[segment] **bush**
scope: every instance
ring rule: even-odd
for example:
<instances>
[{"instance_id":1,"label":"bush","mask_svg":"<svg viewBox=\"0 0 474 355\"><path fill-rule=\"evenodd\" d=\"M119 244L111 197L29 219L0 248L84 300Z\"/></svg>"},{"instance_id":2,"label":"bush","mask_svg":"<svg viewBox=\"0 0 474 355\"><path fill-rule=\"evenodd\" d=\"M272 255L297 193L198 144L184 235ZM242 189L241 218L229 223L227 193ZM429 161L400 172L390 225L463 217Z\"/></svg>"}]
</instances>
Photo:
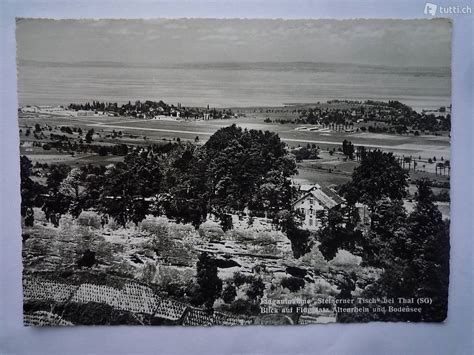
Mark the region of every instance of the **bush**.
<instances>
[{"instance_id":1,"label":"bush","mask_svg":"<svg viewBox=\"0 0 474 355\"><path fill-rule=\"evenodd\" d=\"M265 289L265 286L261 278L253 278L248 289L246 293L249 299L253 300L258 299L262 297Z\"/></svg>"},{"instance_id":2,"label":"bush","mask_svg":"<svg viewBox=\"0 0 474 355\"><path fill-rule=\"evenodd\" d=\"M156 235L168 235L169 233L169 224L168 219L161 217L153 217L147 216L144 220L140 222L139 227L140 230Z\"/></svg>"},{"instance_id":3,"label":"bush","mask_svg":"<svg viewBox=\"0 0 474 355\"><path fill-rule=\"evenodd\" d=\"M117 222L114 218L109 218L107 223L106 226L109 229L115 231L123 227L118 223Z\"/></svg>"},{"instance_id":4,"label":"bush","mask_svg":"<svg viewBox=\"0 0 474 355\"><path fill-rule=\"evenodd\" d=\"M252 278L252 276L248 276L243 274L239 272L235 272L233 277L233 281L236 287L239 287L246 283L247 283L251 282Z\"/></svg>"},{"instance_id":5,"label":"bush","mask_svg":"<svg viewBox=\"0 0 474 355\"><path fill-rule=\"evenodd\" d=\"M188 238L194 239L195 235L196 232L194 227L190 224L171 223L170 225L169 223L169 233L170 237L174 239L185 240L190 239Z\"/></svg>"},{"instance_id":6,"label":"bush","mask_svg":"<svg viewBox=\"0 0 474 355\"><path fill-rule=\"evenodd\" d=\"M181 288L185 288L192 284L194 279L195 273L193 269L178 268L171 266L165 266L159 265L157 271L155 275L154 282L170 294L172 294L177 290Z\"/></svg>"},{"instance_id":7,"label":"bush","mask_svg":"<svg viewBox=\"0 0 474 355\"><path fill-rule=\"evenodd\" d=\"M97 212L91 211L82 211L78 218L77 217L77 222L79 226L95 228L93 229L99 229L101 226L101 218Z\"/></svg>"},{"instance_id":8,"label":"bush","mask_svg":"<svg viewBox=\"0 0 474 355\"><path fill-rule=\"evenodd\" d=\"M84 304L70 303L66 305L64 309L61 314L64 318L76 324L81 325L106 325L110 323L111 314L113 310L112 306L105 304L101 304L93 302L88 302L90 303Z\"/></svg>"},{"instance_id":9,"label":"bush","mask_svg":"<svg viewBox=\"0 0 474 355\"><path fill-rule=\"evenodd\" d=\"M230 306L224 307L223 306L223 310L228 311L235 314L244 315L259 315L260 313L260 307L258 303L247 300L241 299L236 299Z\"/></svg>"},{"instance_id":10,"label":"bush","mask_svg":"<svg viewBox=\"0 0 474 355\"><path fill-rule=\"evenodd\" d=\"M361 262L362 258L358 256L356 256L345 250L339 250L334 258L329 263L335 266L358 266Z\"/></svg>"},{"instance_id":11,"label":"bush","mask_svg":"<svg viewBox=\"0 0 474 355\"><path fill-rule=\"evenodd\" d=\"M303 279L294 277L288 277L281 280L281 286L286 288L293 292L296 292L301 289L305 286L305 282Z\"/></svg>"},{"instance_id":12,"label":"bush","mask_svg":"<svg viewBox=\"0 0 474 355\"><path fill-rule=\"evenodd\" d=\"M320 243L319 242L315 242L310 251L301 258L302 263L306 264L314 268L321 269L322 269L327 266L327 262L324 258L319 248Z\"/></svg>"},{"instance_id":13,"label":"bush","mask_svg":"<svg viewBox=\"0 0 474 355\"><path fill-rule=\"evenodd\" d=\"M199 231L199 235L204 238L206 238L210 240L219 240L224 236L224 232L222 228L219 224L212 222L206 222L202 224L201 224L198 231Z\"/></svg>"},{"instance_id":14,"label":"bush","mask_svg":"<svg viewBox=\"0 0 474 355\"><path fill-rule=\"evenodd\" d=\"M314 299L315 295L319 294L327 296L335 296L337 293L334 286L333 286L326 280L321 278L317 278L314 283L308 283L308 284L303 290L304 292L307 288L308 290L308 297L313 297Z\"/></svg>"},{"instance_id":15,"label":"bush","mask_svg":"<svg viewBox=\"0 0 474 355\"><path fill-rule=\"evenodd\" d=\"M224 289L222 293L222 298L225 303L229 304L234 301L237 295L236 288L234 285L230 284L228 284Z\"/></svg>"},{"instance_id":16,"label":"bush","mask_svg":"<svg viewBox=\"0 0 474 355\"><path fill-rule=\"evenodd\" d=\"M255 239L254 233L250 230L234 230L236 229L229 231L231 239L241 243L246 243Z\"/></svg>"},{"instance_id":17,"label":"bush","mask_svg":"<svg viewBox=\"0 0 474 355\"><path fill-rule=\"evenodd\" d=\"M79 268L86 267L92 267L95 263L96 265L96 253L88 249L86 250L85 250L82 256L78 261L77 264Z\"/></svg>"}]
</instances>

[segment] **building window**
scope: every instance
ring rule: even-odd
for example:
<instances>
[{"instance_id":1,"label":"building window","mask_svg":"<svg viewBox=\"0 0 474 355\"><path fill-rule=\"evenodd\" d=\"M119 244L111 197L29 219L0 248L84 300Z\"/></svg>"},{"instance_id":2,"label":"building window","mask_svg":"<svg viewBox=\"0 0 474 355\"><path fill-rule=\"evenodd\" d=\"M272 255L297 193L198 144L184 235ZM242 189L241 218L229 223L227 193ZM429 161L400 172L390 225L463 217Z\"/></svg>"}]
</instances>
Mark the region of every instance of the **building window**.
<instances>
[{"instance_id":1,"label":"building window","mask_svg":"<svg viewBox=\"0 0 474 355\"><path fill-rule=\"evenodd\" d=\"M309 226L312 226L313 224L313 220L311 217L309 220Z\"/></svg>"},{"instance_id":2,"label":"building window","mask_svg":"<svg viewBox=\"0 0 474 355\"><path fill-rule=\"evenodd\" d=\"M310 205L313 205L314 203L314 199L309 199Z\"/></svg>"}]
</instances>

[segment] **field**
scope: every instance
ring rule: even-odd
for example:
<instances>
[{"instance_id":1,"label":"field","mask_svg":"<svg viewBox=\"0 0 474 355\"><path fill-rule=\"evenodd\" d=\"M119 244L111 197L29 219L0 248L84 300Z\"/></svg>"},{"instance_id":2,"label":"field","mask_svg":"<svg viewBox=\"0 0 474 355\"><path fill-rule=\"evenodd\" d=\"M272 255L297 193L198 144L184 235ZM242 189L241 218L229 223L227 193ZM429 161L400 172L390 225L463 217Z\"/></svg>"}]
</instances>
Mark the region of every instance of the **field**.
<instances>
[{"instance_id":1,"label":"field","mask_svg":"<svg viewBox=\"0 0 474 355\"><path fill-rule=\"evenodd\" d=\"M31 117L20 117L20 128L28 126L32 127L37 123L46 123L52 126L64 126L79 127L87 129L93 128L100 135L114 131L122 131L124 135L123 142L143 143L167 140L174 140L178 137L183 140L194 140L197 136L202 143L219 129L234 124L247 129L267 130L278 133L281 139L290 145L296 147L300 145L315 144L324 149L330 147L339 147L344 139L351 141L356 146L362 145L368 148L379 148L386 151L391 151L398 155L419 157L426 159L435 157L449 159L450 153L450 137L426 135L416 136L353 132L338 132L334 131L324 132L296 130L300 127L309 127L310 125L268 123L264 122L265 114L253 113L243 117L221 120L189 120L170 121L158 120L142 120L114 117L96 117L78 118L51 116Z\"/></svg>"},{"instance_id":2,"label":"field","mask_svg":"<svg viewBox=\"0 0 474 355\"><path fill-rule=\"evenodd\" d=\"M215 120L142 120L120 117L103 116L78 118L54 115L20 115L19 126L23 131L28 128L32 129L37 124L50 126L52 133L63 134L58 128L65 126L80 128L85 131L93 128L95 133L93 144L109 145L122 143L132 145L146 145L152 143L163 143L181 140L197 141L202 144L219 129L233 124L248 129L267 130L275 132L291 147L305 146L314 144L320 148L320 159L312 161L305 161L298 164L298 174L292 179L298 184L319 184L323 186L339 185L349 181L353 170L359 163L352 161L347 161L341 153L337 151L344 139L351 141L355 146L361 145L373 149L377 148L392 152L401 158L411 156L416 163L416 171L410 170L410 177L413 182L422 177L444 182L449 181L449 175L444 170L443 175L435 174L436 164L432 159L445 160L450 158L450 141L448 136L421 135L416 136L353 132L326 131L322 132L301 130L302 127L311 127L311 125L268 123L264 121L269 115L273 119L290 119L297 116L289 110L269 113L260 108L233 109L244 117ZM96 154L68 154L64 152L48 151L32 144L37 139L22 136L20 152L28 156L35 163L59 163L78 166L89 164L109 164L123 160L121 156L100 156ZM409 190L412 195L416 189L413 183ZM123 133L113 138L111 136L114 131ZM337 149L334 155L327 154L333 149Z\"/></svg>"}]
</instances>

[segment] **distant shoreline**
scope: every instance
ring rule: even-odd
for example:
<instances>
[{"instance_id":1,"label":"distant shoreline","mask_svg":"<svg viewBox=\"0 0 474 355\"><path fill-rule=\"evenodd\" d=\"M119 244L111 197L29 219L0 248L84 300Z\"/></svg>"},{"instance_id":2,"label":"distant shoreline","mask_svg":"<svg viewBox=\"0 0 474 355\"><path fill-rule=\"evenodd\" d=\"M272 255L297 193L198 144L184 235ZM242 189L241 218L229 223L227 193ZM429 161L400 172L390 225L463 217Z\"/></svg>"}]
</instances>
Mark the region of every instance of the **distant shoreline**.
<instances>
[{"instance_id":1,"label":"distant shoreline","mask_svg":"<svg viewBox=\"0 0 474 355\"><path fill-rule=\"evenodd\" d=\"M366 104L367 101L374 101L386 103L390 101L398 101L414 110L415 112L420 113L424 111L435 111L441 107L449 107L451 103L447 104L437 103L437 104L417 106L412 106L401 100L395 99L364 99L360 100L345 98L333 99L332 98L311 102L288 102L277 105L248 105L237 106L231 105L227 106L209 105L209 107L221 110L231 109L232 110L251 110L266 109L305 108L323 106L328 106L339 103L341 104L354 105L354 106ZM72 102L31 104L22 104L19 99L18 110L24 107L43 106L66 107L70 105ZM188 105L181 102L171 102L163 100L171 105L177 106L181 103L183 107L202 109L206 109L207 105ZM115 102L120 105L125 104L130 101L131 102L139 101L143 102L147 101L160 101L157 99L147 99L116 100L106 101L111 102ZM93 99L85 100L81 103L91 102ZM98 99L99 102L104 100Z\"/></svg>"}]
</instances>

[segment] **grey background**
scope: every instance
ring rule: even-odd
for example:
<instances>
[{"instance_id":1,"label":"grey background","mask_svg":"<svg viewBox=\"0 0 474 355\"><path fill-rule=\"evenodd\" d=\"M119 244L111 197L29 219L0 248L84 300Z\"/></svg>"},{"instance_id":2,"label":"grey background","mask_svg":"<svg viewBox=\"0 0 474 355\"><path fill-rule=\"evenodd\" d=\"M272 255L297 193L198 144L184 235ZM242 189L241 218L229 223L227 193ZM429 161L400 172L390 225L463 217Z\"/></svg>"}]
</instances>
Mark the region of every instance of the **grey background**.
<instances>
[{"instance_id":1,"label":"grey background","mask_svg":"<svg viewBox=\"0 0 474 355\"><path fill-rule=\"evenodd\" d=\"M202 17L253 18L257 17L296 18L423 18L424 1L417 0L353 1L332 0L318 1L289 0L231 1L204 0L188 1L115 0L89 1L44 0L30 1L0 0L1 53L0 80L0 272L0 354L131 354L152 353L175 354L413 354L473 354L473 294L472 286L473 272L472 243L473 221L473 136L473 31L474 15L453 15L453 82L452 175L451 276L448 320L443 324L374 323L345 325L341 324L289 327L186 328L182 327L81 327L57 329L32 329L22 327L20 203L19 186L19 143L17 121L15 50L15 17L82 18L111 18ZM456 2L430 0L439 5L469 5L474 8L472 1Z\"/></svg>"}]
</instances>

